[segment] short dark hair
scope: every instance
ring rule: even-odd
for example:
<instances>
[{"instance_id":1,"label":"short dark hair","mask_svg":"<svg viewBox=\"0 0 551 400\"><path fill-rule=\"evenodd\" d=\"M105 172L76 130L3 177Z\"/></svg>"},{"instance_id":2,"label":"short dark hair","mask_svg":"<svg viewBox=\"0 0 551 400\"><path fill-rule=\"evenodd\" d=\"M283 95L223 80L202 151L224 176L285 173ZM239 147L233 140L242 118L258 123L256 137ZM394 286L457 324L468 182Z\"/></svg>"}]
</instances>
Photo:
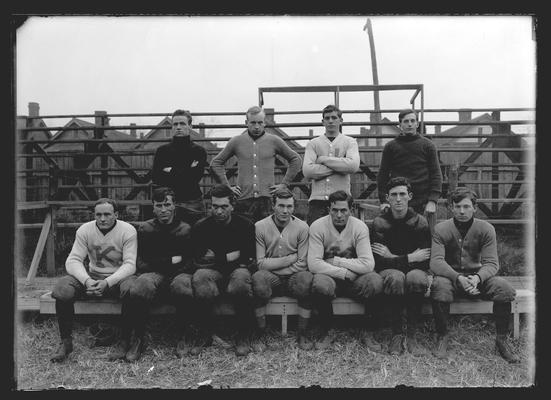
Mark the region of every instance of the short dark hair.
<instances>
[{"instance_id":1,"label":"short dark hair","mask_svg":"<svg viewBox=\"0 0 551 400\"><path fill-rule=\"evenodd\" d=\"M223 184L216 184L211 188L210 193L211 198L215 197L219 198L228 197L231 204L233 205L235 202L235 195L231 188L227 185Z\"/></svg>"},{"instance_id":2,"label":"short dark hair","mask_svg":"<svg viewBox=\"0 0 551 400\"><path fill-rule=\"evenodd\" d=\"M293 198L293 202L295 200L294 197L293 193L287 188L282 188L284 189L279 189L273 194L272 199L273 204L275 204L276 203L278 198L280 199L284 199Z\"/></svg>"},{"instance_id":3,"label":"short dark hair","mask_svg":"<svg viewBox=\"0 0 551 400\"><path fill-rule=\"evenodd\" d=\"M171 118L172 119L176 116L186 116L188 120L188 124L191 125L192 123L192 116L189 110L178 109L174 111Z\"/></svg>"},{"instance_id":4,"label":"short dark hair","mask_svg":"<svg viewBox=\"0 0 551 400\"><path fill-rule=\"evenodd\" d=\"M412 193L412 187L410 182L407 178L403 177L393 177L387 182L386 189L386 193L388 194L392 188L396 187L397 186L406 186L408 191L408 193Z\"/></svg>"},{"instance_id":5,"label":"short dark hair","mask_svg":"<svg viewBox=\"0 0 551 400\"><path fill-rule=\"evenodd\" d=\"M412 109L405 109L400 112L398 116L399 122L401 123L403 118L407 115L413 113L416 117L417 122L418 120L418 115L416 111Z\"/></svg>"},{"instance_id":6,"label":"short dark hair","mask_svg":"<svg viewBox=\"0 0 551 400\"><path fill-rule=\"evenodd\" d=\"M330 204L339 201L347 201L350 209L352 208L353 202L353 197L349 194L343 190L339 190L330 194L328 198Z\"/></svg>"},{"instance_id":7,"label":"short dark hair","mask_svg":"<svg viewBox=\"0 0 551 400\"><path fill-rule=\"evenodd\" d=\"M453 206L453 203L457 203L461 202L464 198L470 198L473 205L475 207L478 197L477 193L474 190L467 187L458 187L452 191L449 195L449 204Z\"/></svg>"},{"instance_id":8,"label":"short dark hair","mask_svg":"<svg viewBox=\"0 0 551 400\"><path fill-rule=\"evenodd\" d=\"M114 212L118 212L118 206L117 202L113 199L107 198L100 198L94 203L93 210L94 211L95 211L95 207L100 204L111 204L114 210Z\"/></svg>"},{"instance_id":9,"label":"short dark hair","mask_svg":"<svg viewBox=\"0 0 551 400\"><path fill-rule=\"evenodd\" d=\"M167 187L157 187L153 189L152 198L152 202L160 202L164 201L167 196L171 196L171 197L174 203L175 201L175 194L173 190L171 188Z\"/></svg>"},{"instance_id":10,"label":"short dark hair","mask_svg":"<svg viewBox=\"0 0 551 400\"><path fill-rule=\"evenodd\" d=\"M333 112L337 112L339 118L342 118L342 112L337 106L333 105L327 105L322 111L322 118L325 114Z\"/></svg>"},{"instance_id":11,"label":"short dark hair","mask_svg":"<svg viewBox=\"0 0 551 400\"><path fill-rule=\"evenodd\" d=\"M249 115L256 115L260 113L265 113L265 112L262 107L256 106L251 106L246 112L246 117L248 120Z\"/></svg>"}]
</instances>

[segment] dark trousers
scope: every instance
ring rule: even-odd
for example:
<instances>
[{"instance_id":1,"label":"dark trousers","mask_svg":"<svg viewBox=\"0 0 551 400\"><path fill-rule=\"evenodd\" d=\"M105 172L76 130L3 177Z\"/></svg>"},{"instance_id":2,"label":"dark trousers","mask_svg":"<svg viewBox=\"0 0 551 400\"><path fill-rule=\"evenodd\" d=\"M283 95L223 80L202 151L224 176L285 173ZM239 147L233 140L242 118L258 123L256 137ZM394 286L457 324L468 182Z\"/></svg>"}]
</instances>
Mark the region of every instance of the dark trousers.
<instances>
[{"instance_id":1,"label":"dark trousers","mask_svg":"<svg viewBox=\"0 0 551 400\"><path fill-rule=\"evenodd\" d=\"M60 335L61 339L67 339L72 337L72 332L74 316L74 302L78 299L86 298L86 287L71 275L66 275L58 280L52 292L52 297L56 299L56 313ZM112 287L108 287L104 293L103 297L120 298L122 301L121 324L123 338L129 339L133 328L136 324L138 316L129 306L127 296L130 282L128 277Z\"/></svg>"},{"instance_id":2,"label":"dark trousers","mask_svg":"<svg viewBox=\"0 0 551 400\"><path fill-rule=\"evenodd\" d=\"M238 268L234 270L226 276L217 270L205 268L201 268L194 273L192 279L192 285L196 301L198 313L200 316L198 323L207 335L213 331L213 306L215 301L219 296L224 295L231 301L235 309L238 332L241 334L250 331L254 325L254 309L252 283L251 272L245 268Z\"/></svg>"},{"instance_id":3,"label":"dark trousers","mask_svg":"<svg viewBox=\"0 0 551 400\"><path fill-rule=\"evenodd\" d=\"M155 272L148 272L129 277L128 282L127 302L129 308L138 315L135 328L137 335L143 336L148 316L149 306L154 302L160 299L167 300L175 305L177 310L177 319L179 327L182 331L192 321L195 319L193 313L195 309L193 305L192 274L184 273L173 275L168 275Z\"/></svg>"},{"instance_id":4,"label":"dark trousers","mask_svg":"<svg viewBox=\"0 0 551 400\"><path fill-rule=\"evenodd\" d=\"M381 308L381 296L383 288L383 281L380 275L373 271L359 276L353 281L338 280L324 274L314 274L311 291L313 306L318 312L319 324L324 330L330 327L333 314L332 303L333 299L341 296L350 297L364 304L365 308L366 322L366 328L376 329L379 325Z\"/></svg>"},{"instance_id":5,"label":"dark trousers","mask_svg":"<svg viewBox=\"0 0 551 400\"><path fill-rule=\"evenodd\" d=\"M255 307L258 308L266 306L270 299L275 296L289 296L298 299L298 306L307 310L311 310L311 287L313 278L313 274L309 271L304 271L282 276L266 270L259 270L252 275L252 280L253 292L255 300Z\"/></svg>"},{"instance_id":6,"label":"dark trousers","mask_svg":"<svg viewBox=\"0 0 551 400\"><path fill-rule=\"evenodd\" d=\"M184 201L180 201L176 203L176 214L178 218L192 226L200 219L206 216L206 209L202 197L198 197L200 198Z\"/></svg>"},{"instance_id":7,"label":"dark trousers","mask_svg":"<svg viewBox=\"0 0 551 400\"><path fill-rule=\"evenodd\" d=\"M515 290L508 281L498 276L494 276L479 284L480 295L474 296L469 295L448 278L440 276L435 276L431 288L431 300L437 333L443 335L448 333L448 323L450 304L456 296L475 297L493 301L493 314L496 326L496 334L507 334L511 331L509 327L511 308L511 303L514 299L516 294Z\"/></svg>"},{"instance_id":8,"label":"dark trousers","mask_svg":"<svg viewBox=\"0 0 551 400\"><path fill-rule=\"evenodd\" d=\"M393 269L386 269L379 272L383 280L383 290L385 301L390 307L390 311L391 327L393 334L400 334L404 332L404 322L406 322L408 331L414 332L421 315L422 303L424 299L424 295L428 288L428 275L426 271L415 269L405 273L399 270ZM406 315L406 319L404 319L404 311Z\"/></svg>"}]
</instances>

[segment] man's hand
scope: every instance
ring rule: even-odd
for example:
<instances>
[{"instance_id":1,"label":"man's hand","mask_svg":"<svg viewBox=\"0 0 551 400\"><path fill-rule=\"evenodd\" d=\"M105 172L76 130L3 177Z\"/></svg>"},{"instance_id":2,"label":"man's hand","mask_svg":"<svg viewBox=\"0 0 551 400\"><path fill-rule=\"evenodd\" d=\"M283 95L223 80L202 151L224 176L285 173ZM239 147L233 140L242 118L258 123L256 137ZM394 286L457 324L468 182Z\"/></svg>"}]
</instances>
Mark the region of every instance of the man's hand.
<instances>
[{"instance_id":1,"label":"man's hand","mask_svg":"<svg viewBox=\"0 0 551 400\"><path fill-rule=\"evenodd\" d=\"M428 201L425 207L425 212L428 213L435 213L436 211L436 203L433 201Z\"/></svg>"},{"instance_id":2,"label":"man's hand","mask_svg":"<svg viewBox=\"0 0 551 400\"><path fill-rule=\"evenodd\" d=\"M172 256L172 260L171 258L172 264L177 264L181 262L182 261L182 257L178 255L179 256Z\"/></svg>"},{"instance_id":3,"label":"man's hand","mask_svg":"<svg viewBox=\"0 0 551 400\"><path fill-rule=\"evenodd\" d=\"M298 261L298 254L296 253L292 253L287 256L289 259L289 265L290 265Z\"/></svg>"},{"instance_id":4,"label":"man's hand","mask_svg":"<svg viewBox=\"0 0 551 400\"><path fill-rule=\"evenodd\" d=\"M105 292L108 287L108 284L106 280L97 280L99 281L95 281L94 285L92 287L93 291L92 295L98 296L99 297L103 296Z\"/></svg>"},{"instance_id":5,"label":"man's hand","mask_svg":"<svg viewBox=\"0 0 551 400\"><path fill-rule=\"evenodd\" d=\"M90 278L87 278L85 282L86 292L87 295L94 295L95 293L95 289L97 282L97 281L89 277Z\"/></svg>"},{"instance_id":6,"label":"man's hand","mask_svg":"<svg viewBox=\"0 0 551 400\"><path fill-rule=\"evenodd\" d=\"M426 260L430 258L431 250L430 248L419 249L419 248L413 252L407 255L408 261L410 263L417 262L421 262Z\"/></svg>"},{"instance_id":7,"label":"man's hand","mask_svg":"<svg viewBox=\"0 0 551 400\"><path fill-rule=\"evenodd\" d=\"M214 251L210 249L207 249L206 253L201 258L203 261L208 262L214 262L216 257Z\"/></svg>"},{"instance_id":8,"label":"man's hand","mask_svg":"<svg viewBox=\"0 0 551 400\"><path fill-rule=\"evenodd\" d=\"M471 293L472 294L479 294L480 292L478 288L478 286L480 283L480 278L478 275L474 274L475 275L468 275L467 278L471 283L474 289Z\"/></svg>"},{"instance_id":9,"label":"man's hand","mask_svg":"<svg viewBox=\"0 0 551 400\"><path fill-rule=\"evenodd\" d=\"M387 246L384 245L380 243L373 243L371 246L373 252L383 257L388 258L395 257L397 256L392 253L391 253Z\"/></svg>"},{"instance_id":10,"label":"man's hand","mask_svg":"<svg viewBox=\"0 0 551 400\"><path fill-rule=\"evenodd\" d=\"M240 256L240 251L238 250L230 253L227 253L226 256L227 262L232 262L238 260Z\"/></svg>"},{"instance_id":11,"label":"man's hand","mask_svg":"<svg viewBox=\"0 0 551 400\"><path fill-rule=\"evenodd\" d=\"M357 278L357 274L349 270L346 270L345 275L345 280L352 281L356 279Z\"/></svg>"},{"instance_id":12,"label":"man's hand","mask_svg":"<svg viewBox=\"0 0 551 400\"><path fill-rule=\"evenodd\" d=\"M462 275L460 275L457 279L459 285L467 294L471 295L475 295L479 294L479 291L472 283L468 278Z\"/></svg>"},{"instance_id":13,"label":"man's hand","mask_svg":"<svg viewBox=\"0 0 551 400\"><path fill-rule=\"evenodd\" d=\"M191 163L190 167L193 168L197 166L199 162L200 161L195 160Z\"/></svg>"},{"instance_id":14,"label":"man's hand","mask_svg":"<svg viewBox=\"0 0 551 400\"><path fill-rule=\"evenodd\" d=\"M390 208L390 205L387 203L381 203L380 206L380 211L381 213L385 212L386 209Z\"/></svg>"},{"instance_id":15,"label":"man's hand","mask_svg":"<svg viewBox=\"0 0 551 400\"><path fill-rule=\"evenodd\" d=\"M334 257L328 257L330 258L326 258L324 261L332 265L334 265Z\"/></svg>"},{"instance_id":16,"label":"man's hand","mask_svg":"<svg viewBox=\"0 0 551 400\"><path fill-rule=\"evenodd\" d=\"M172 167L166 167L162 169L164 170L163 171L168 173L169 172L171 171Z\"/></svg>"},{"instance_id":17,"label":"man's hand","mask_svg":"<svg viewBox=\"0 0 551 400\"><path fill-rule=\"evenodd\" d=\"M283 189L287 189L288 187L286 184L282 183L278 184L276 184L269 187L269 191L270 195L272 195L278 190Z\"/></svg>"},{"instance_id":18,"label":"man's hand","mask_svg":"<svg viewBox=\"0 0 551 400\"><path fill-rule=\"evenodd\" d=\"M236 185L237 186L232 186L230 187L231 189L234 193L236 197L240 197L242 193L241 189L240 187Z\"/></svg>"}]
</instances>

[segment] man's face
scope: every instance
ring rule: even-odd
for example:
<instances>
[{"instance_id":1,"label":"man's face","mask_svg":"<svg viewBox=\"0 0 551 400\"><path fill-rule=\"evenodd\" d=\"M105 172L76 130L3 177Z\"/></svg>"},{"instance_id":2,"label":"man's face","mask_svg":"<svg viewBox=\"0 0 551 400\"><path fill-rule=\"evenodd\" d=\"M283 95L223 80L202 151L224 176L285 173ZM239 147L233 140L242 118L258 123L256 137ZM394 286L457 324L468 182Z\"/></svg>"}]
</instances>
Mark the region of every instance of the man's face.
<instances>
[{"instance_id":1,"label":"man's face","mask_svg":"<svg viewBox=\"0 0 551 400\"><path fill-rule=\"evenodd\" d=\"M104 230L110 229L115 223L118 216L118 213L114 211L114 209L112 205L108 203L103 203L95 206L94 213L96 222L99 229Z\"/></svg>"},{"instance_id":2,"label":"man's face","mask_svg":"<svg viewBox=\"0 0 551 400\"><path fill-rule=\"evenodd\" d=\"M231 216L231 212L233 211L233 207L230 201L229 197L222 197L220 198L216 197L212 197L211 205L212 209L211 211L212 215L217 222L224 223L228 221Z\"/></svg>"},{"instance_id":3,"label":"man's face","mask_svg":"<svg viewBox=\"0 0 551 400\"><path fill-rule=\"evenodd\" d=\"M289 222L294 211L294 198L276 198L276 202L273 207L275 219L281 224L285 224Z\"/></svg>"},{"instance_id":4,"label":"man's face","mask_svg":"<svg viewBox=\"0 0 551 400\"><path fill-rule=\"evenodd\" d=\"M407 135L414 135L417 133L417 129L419 124L415 113L409 113L404 116L400 123L400 131Z\"/></svg>"},{"instance_id":5,"label":"man's face","mask_svg":"<svg viewBox=\"0 0 551 400\"><path fill-rule=\"evenodd\" d=\"M170 224L173 220L175 213L175 205L171 195L165 197L164 201L157 201L153 200L153 212L155 217L160 223L165 224Z\"/></svg>"},{"instance_id":6,"label":"man's face","mask_svg":"<svg viewBox=\"0 0 551 400\"><path fill-rule=\"evenodd\" d=\"M348 220L351 212L347 201L337 201L330 204L330 213L332 220L334 226L338 228L346 226Z\"/></svg>"},{"instance_id":7,"label":"man's face","mask_svg":"<svg viewBox=\"0 0 551 400\"><path fill-rule=\"evenodd\" d=\"M172 118L172 132L173 136L189 136L191 127L189 125L188 118L184 115L177 115Z\"/></svg>"},{"instance_id":8,"label":"man's face","mask_svg":"<svg viewBox=\"0 0 551 400\"><path fill-rule=\"evenodd\" d=\"M455 219L461 222L465 222L470 220L473 216L476 210L476 206L473 206L471 198L465 198L456 204L455 201L452 205L452 211Z\"/></svg>"},{"instance_id":9,"label":"man's face","mask_svg":"<svg viewBox=\"0 0 551 400\"><path fill-rule=\"evenodd\" d=\"M265 128L265 116L264 111L256 114L247 114L246 123L248 131L254 136L259 136L264 132Z\"/></svg>"},{"instance_id":10,"label":"man's face","mask_svg":"<svg viewBox=\"0 0 551 400\"><path fill-rule=\"evenodd\" d=\"M408 204L412 198L412 194L408 193L407 186L402 185L400 186L396 186L390 189L387 195L386 194L386 198L392 210L398 212L402 212L403 210L407 210Z\"/></svg>"},{"instance_id":11,"label":"man's face","mask_svg":"<svg viewBox=\"0 0 551 400\"><path fill-rule=\"evenodd\" d=\"M325 113L323 116L322 122L325 129L327 133L335 135L339 133L339 130L341 125L343 121L341 117L338 116L338 112L336 111L331 111L333 112Z\"/></svg>"}]
</instances>

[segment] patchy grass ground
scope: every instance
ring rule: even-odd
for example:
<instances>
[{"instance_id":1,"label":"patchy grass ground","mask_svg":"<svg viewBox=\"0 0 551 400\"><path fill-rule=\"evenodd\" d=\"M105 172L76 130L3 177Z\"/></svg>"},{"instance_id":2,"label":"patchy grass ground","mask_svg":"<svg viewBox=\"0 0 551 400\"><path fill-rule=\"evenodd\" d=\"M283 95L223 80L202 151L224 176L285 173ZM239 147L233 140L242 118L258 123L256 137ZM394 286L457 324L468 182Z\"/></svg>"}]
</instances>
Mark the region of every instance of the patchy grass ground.
<instances>
[{"instance_id":1,"label":"patchy grass ground","mask_svg":"<svg viewBox=\"0 0 551 400\"><path fill-rule=\"evenodd\" d=\"M158 316L151 320L147 348L139 361L131 364L122 361L110 362L105 359L111 347L91 347L87 328L97 320L89 317L78 317L75 326L74 340L75 350L64 364L53 364L48 361L58 343L57 323L55 317L37 317L17 322L16 349L16 366L17 388L21 390L37 390L57 388L76 389L153 388L179 389L184 388L197 388L201 382L208 381L213 388L295 388L317 385L324 388L389 388L401 385L420 387L526 387L534 384L534 356L532 323L522 318L521 337L511 342L523 361L517 365L509 365L494 350L495 331L490 315L454 316L450 318L451 338L449 359L442 362L432 356L416 358L407 353L400 356L373 353L363 348L353 334L358 325L354 316L337 317L337 334L332 348L324 351L301 351L296 345L294 334L294 319L290 318L289 335L281 337L278 318L270 317L269 350L261 354L250 353L247 357L237 358L233 351L214 346L210 347L199 356L180 359L174 353L177 337L173 322L169 318ZM427 317L421 336L421 342L431 349L434 344L432 319ZM390 329L384 328L375 335L386 346L390 338ZM223 338L230 340L227 330L220 332Z\"/></svg>"}]
</instances>

